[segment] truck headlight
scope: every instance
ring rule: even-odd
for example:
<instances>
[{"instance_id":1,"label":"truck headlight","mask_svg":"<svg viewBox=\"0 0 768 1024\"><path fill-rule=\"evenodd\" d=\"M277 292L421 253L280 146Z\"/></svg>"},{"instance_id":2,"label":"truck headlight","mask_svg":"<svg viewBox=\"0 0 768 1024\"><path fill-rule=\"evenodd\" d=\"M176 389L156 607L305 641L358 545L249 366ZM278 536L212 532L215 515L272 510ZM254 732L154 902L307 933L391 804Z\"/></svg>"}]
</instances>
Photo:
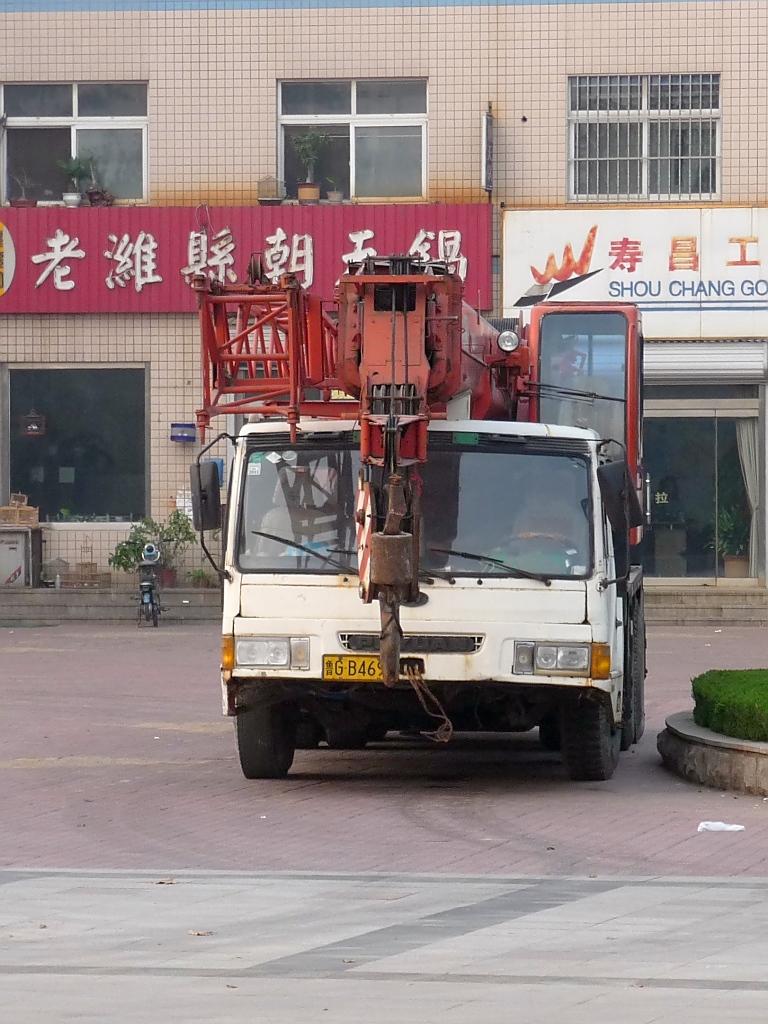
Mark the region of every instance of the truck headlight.
<instances>
[{"instance_id":1,"label":"truck headlight","mask_svg":"<svg viewBox=\"0 0 768 1024\"><path fill-rule=\"evenodd\" d=\"M238 665L249 667L262 667L271 668L290 667L294 669L309 669L309 638L262 637L257 639L239 639L236 644L236 660Z\"/></svg>"},{"instance_id":2,"label":"truck headlight","mask_svg":"<svg viewBox=\"0 0 768 1024\"><path fill-rule=\"evenodd\" d=\"M595 665L594 648L598 647L603 651L605 645L577 644L562 645L547 643L519 642L515 642L513 670L515 674L567 675L585 676L590 674L596 678L609 678L601 672L605 671L605 664L600 664L601 674L597 675L589 670Z\"/></svg>"}]
</instances>

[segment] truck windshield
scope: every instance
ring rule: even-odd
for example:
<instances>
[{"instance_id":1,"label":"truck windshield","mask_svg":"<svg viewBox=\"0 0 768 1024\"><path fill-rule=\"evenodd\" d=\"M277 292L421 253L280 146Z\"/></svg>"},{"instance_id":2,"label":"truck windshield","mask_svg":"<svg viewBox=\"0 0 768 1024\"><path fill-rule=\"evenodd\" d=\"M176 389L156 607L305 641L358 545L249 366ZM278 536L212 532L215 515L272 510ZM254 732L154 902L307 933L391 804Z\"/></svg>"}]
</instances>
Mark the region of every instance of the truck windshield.
<instances>
[{"instance_id":1,"label":"truck windshield","mask_svg":"<svg viewBox=\"0 0 768 1024\"><path fill-rule=\"evenodd\" d=\"M596 429L601 437L624 442L626 384L627 318L623 313L604 311L592 313L558 312L546 314L540 322L540 422Z\"/></svg>"},{"instance_id":2,"label":"truck windshield","mask_svg":"<svg viewBox=\"0 0 768 1024\"><path fill-rule=\"evenodd\" d=\"M566 454L534 454L506 444L490 442L469 447L433 435L427 466L416 467L414 485L420 497L422 520L421 568L427 572L445 570L456 576L509 577L504 565L551 578L584 578L592 573L592 546L589 465L586 457ZM318 446L249 451L245 470L238 563L243 571L322 574L357 573L356 532L354 515L359 459L356 448L323 447ZM484 563L480 555L496 561Z\"/></svg>"}]
</instances>

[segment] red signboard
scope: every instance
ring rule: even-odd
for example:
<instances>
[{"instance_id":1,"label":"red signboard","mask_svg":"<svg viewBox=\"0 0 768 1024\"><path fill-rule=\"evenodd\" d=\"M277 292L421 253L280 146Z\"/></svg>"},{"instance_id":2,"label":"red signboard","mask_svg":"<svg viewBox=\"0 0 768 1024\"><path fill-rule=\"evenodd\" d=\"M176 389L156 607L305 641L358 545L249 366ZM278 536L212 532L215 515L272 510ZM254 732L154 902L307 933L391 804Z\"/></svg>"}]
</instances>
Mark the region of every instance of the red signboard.
<instances>
[{"instance_id":1,"label":"red signboard","mask_svg":"<svg viewBox=\"0 0 768 1024\"><path fill-rule=\"evenodd\" d=\"M347 262L369 255L417 253L424 259L443 259L466 280L466 301L484 310L492 306L491 269L491 205L417 205L372 205L191 208L136 207L86 208L0 208L0 313L166 313L195 311L195 298L189 282L194 273L206 273L223 281L243 281L251 254L259 253L268 274L275 279L291 270L308 289L329 300Z\"/></svg>"}]
</instances>

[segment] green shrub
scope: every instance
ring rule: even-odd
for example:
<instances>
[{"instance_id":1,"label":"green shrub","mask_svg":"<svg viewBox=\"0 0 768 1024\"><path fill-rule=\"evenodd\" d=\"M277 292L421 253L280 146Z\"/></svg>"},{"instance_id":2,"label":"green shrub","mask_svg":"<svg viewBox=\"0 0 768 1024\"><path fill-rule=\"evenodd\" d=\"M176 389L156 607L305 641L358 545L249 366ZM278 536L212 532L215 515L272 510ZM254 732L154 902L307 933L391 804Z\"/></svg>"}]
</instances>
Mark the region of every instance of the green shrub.
<instances>
[{"instance_id":1,"label":"green shrub","mask_svg":"<svg viewBox=\"0 0 768 1024\"><path fill-rule=\"evenodd\" d=\"M695 678L692 682L692 690L695 703L694 720L699 725L728 736L750 740L768 741L768 670L760 669L739 670L711 670Z\"/></svg>"},{"instance_id":2,"label":"green shrub","mask_svg":"<svg viewBox=\"0 0 768 1024\"><path fill-rule=\"evenodd\" d=\"M110 566L123 571L135 571L141 561L144 545L151 542L158 547L160 554L159 567L167 569L175 569L186 548L197 539L191 521L182 511L174 510L165 522L159 522L146 518L133 525L126 539L118 544L108 560Z\"/></svg>"}]
</instances>

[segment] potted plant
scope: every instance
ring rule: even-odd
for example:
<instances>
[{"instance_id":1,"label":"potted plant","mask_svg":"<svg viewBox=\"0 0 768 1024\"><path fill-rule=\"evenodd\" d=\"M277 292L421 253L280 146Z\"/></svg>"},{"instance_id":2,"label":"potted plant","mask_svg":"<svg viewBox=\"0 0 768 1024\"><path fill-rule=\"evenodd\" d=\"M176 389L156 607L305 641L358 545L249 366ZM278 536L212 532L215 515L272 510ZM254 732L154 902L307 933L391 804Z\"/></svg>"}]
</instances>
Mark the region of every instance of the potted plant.
<instances>
[{"instance_id":1,"label":"potted plant","mask_svg":"<svg viewBox=\"0 0 768 1024\"><path fill-rule=\"evenodd\" d=\"M113 206L115 202L115 195L101 185L97 170L95 158L92 155L87 158L91 183L86 192L89 202L92 207L104 207Z\"/></svg>"},{"instance_id":2,"label":"potted plant","mask_svg":"<svg viewBox=\"0 0 768 1024\"><path fill-rule=\"evenodd\" d=\"M9 199L9 206L19 208L29 208L35 206L35 201L27 197L26 193L27 189L34 187L35 183L29 176L24 168L21 168L18 174L12 175L13 180L17 185L20 191L20 197Z\"/></svg>"},{"instance_id":3,"label":"potted plant","mask_svg":"<svg viewBox=\"0 0 768 1024\"><path fill-rule=\"evenodd\" d=\"M63 193L62 198L67 207L76 207L80 205L82 200L82 181L88 177L90 173L89 162L81 157L75 157L62 161L58 161L58 166L63 170L74 186L74 191Z\"/></svg>"},{"instance_id":4,"label":"potted plant","mask_svg":"<svg viewBox=\"0 0 768 1024\"><path fill-rule=\"evenodd\" d=\"M192 587L203 589L210 587L211 583L211 576L201 568L198 568L186 573L191 583Z\"/></svg>"},{"instance_id":5,"label":"potted plant","mask_svg":"<svg viewBox=\"0 0 768 1024\"><path fill-rule=\"evenodd\" d=\"M331 187L327 192L327 199L329 203L334 205L341 204L344 198L344 192L338 188L339 183L332 178L328 177L326 180Z\"/></svg>"},{"instance_id":6,"label":"potted plant","mask_svg":"<svg viewBox=\"0 0 768 1024\"><path fill-rule=\"evenodd\" d=\"M305 182L298 184L298 199L300 203L315 203L319 201L320 195L320 185L314 181L315 168L318 159L330 140L328 135L309 130L300 135L293 135L289 137L305 170L306 176Z\"/></svg>"},{"instance_id":7,"label":"potted plant","mask_svg":"<svg viewBox=\"0 0 768 1024\"><path fill-rule=\"evenodd\" d=\"M749 576L749 555L750 523L748 518L740 508L736 506L720 509L717 519L717 550L723 560L725 574L726 578L745 578Z\"/></svg>"},{"instance_id":8,"label":"potted plant","mask_svg":"<svg viewBox=\"0 0 768 1024\"><path fill-rule=\"evenodd\" d=\"M167 521L159 523L149 518L145 518L134 524L125 540L117 544L109 560L109 565L116 569L128 572L136 572L141 561L143 548L148 543L155 543L160 553L160 559L158 565L158 580L161 586L169 587L175 585L179 560L189 545L195 541L196 537L189 518L182 511L176 510L171 513Z\"/></svg>"}]
</instances>

